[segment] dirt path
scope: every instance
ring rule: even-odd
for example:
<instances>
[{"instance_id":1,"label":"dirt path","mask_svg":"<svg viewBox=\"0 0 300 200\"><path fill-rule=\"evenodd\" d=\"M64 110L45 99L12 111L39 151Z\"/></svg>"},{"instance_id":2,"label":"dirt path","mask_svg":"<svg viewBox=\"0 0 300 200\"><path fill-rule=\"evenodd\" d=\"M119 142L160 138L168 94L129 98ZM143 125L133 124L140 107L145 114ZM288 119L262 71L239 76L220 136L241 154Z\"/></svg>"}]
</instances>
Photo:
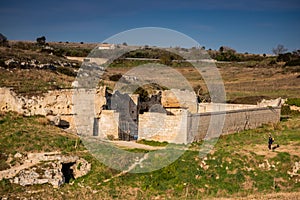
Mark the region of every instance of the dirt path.
<instances>
[{"instance_id":1,"label":"dirt path","mask_svg":"<svg viewBox=\"0 0 300 200\"><path fill-rule=\"evenodd\" d=\"M137 160L136 161L136 162L131 165L128 169L123 171L116 175L111 178L107 179L103 181L104 183L108 182L113 179L121 176L129 172L134 169L137 165L139 165L145 160L148 158L148 153L146 153L143 157ZM99 185L102 183L98 184Z\"/></svg>"},{"instance_id":2,"label":"dirt path","mask_svg":"<svg viewBox=\"0 0 300 200\"><path fill-rule=\"evenodd\" d=\"M268 149L267 146L268 145L259 145L249 146L245 147L246 150L250 150L253 151L254 149L254 153L255 153L258 155L262 155L266 157L267 158L272 158L276 156L278 152L286 152L290 154L291 155L295 155L300 157L300 146L295 143L291 143L286 145L282 145L278 148L277 148L273 151Z\"/></svg>"},{"instance_id":3,"label":"dirt path","mask_svg":"<svg viewBox=\"0 0 300 200\"><path fill-rule=\"evenodd\" d=\"M112 141L112 143L120 147L122 147L132 149L139 149L152 150L156 150L165 149L165 147L151 146L150 145L140 144L133 141Z\"/></svg>"}]
</instances>

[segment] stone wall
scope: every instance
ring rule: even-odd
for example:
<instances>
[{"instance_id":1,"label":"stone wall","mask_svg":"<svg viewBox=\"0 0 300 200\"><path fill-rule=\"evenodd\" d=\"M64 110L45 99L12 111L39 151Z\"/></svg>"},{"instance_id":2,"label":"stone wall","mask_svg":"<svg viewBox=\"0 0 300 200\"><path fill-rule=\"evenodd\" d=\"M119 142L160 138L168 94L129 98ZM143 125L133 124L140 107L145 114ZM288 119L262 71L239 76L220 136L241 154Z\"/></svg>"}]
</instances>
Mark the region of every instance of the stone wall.
<instances>
[{"instance_id":1,"label":"stone wall","mask_svg":"<svg viewBox=\"0 0 300 200\"><path fill-rule=\"evenodd\" d=\"M103 110L100 116L99 121L99 126L98 137L106 139L111 136L115 139L118 139L119 135L118 135L119 117L119 113L113 110Z\"/></svg>"},{"instance_id":2,"label":"stone wall","mask_svg":"<svg viewBox=\"0 0 300 200\"><path fill-rule=\"evenodd\" d=\"M281 107L255 107L257 108L235 110L231 110L222 112L211 112L192 114L186 109L181 109L181 114L175 115L167 115L163 113L145 113L139 116L139 139L153 140L162 142L165 141L175 143L189 143L195 141L199 141L205 138L206 134L208 138L220 136L216 126L223 126L221 134L229 134L249 129L254 129L264 124L273 123L278 123L280 120L280 113ZM208 130L211 122L212 129ZM175 112L179 112L177 108ZM225 119L223 122L222 118Z\"/></svg>"},{"instance_id":3,"label":"stone wall","mask_svg":"<svg viewBox=\"0 0 300 200\"><path fill-rule=\"evenodd\" d=\"M193 114L189 116L189 121L192 125L193 129L189 129L194 135L193 141L199 141L203 139L207 133L209 124L211 120L212 116L225 115L225 119L222 131L222 134L229 134L245 130L252 129L256 128L264 124L273 123L278 123L280 120L280 115L281 107L263 107L261 108L254 108L250 109L234 110L223 112L209 112L205 113ZM191 140L188 141L191 142Z\"/></svg>"},{"instance_id":4,"label":"stone wall","mask_svg":"<svg viewBox=\"0 0 300 200\"><path fill-rule=\"evenodd\" d=\"M175 115L167 115L164 113L147 112L139 115L139 126L138 139L152 140L159 141L163 142L164 141L172 143L187 143L187 119L188 112L186 109L182 109L181 114Z\"/></svg>"},{"instance_id":5,"label":"stone wall","mask_svg":"<svg viewBox=\"0 0 300 200\"><path fill-rule=\"evenodd\" d=\"M199 103L198 106L198 113L214 112L225 111L236 110L249 109L255 108L259 107L256 105L238 104L231 104L213 103Z\"/></svg>"}]
</instances>

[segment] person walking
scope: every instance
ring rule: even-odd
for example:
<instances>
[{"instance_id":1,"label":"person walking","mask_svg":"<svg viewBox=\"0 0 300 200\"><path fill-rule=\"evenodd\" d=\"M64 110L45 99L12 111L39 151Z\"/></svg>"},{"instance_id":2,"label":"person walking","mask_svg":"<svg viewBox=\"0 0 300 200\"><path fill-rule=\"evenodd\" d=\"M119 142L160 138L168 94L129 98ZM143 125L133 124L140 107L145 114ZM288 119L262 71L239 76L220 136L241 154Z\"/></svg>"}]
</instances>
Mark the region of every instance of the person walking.
<instances>
[{"instance_id":1,"label":"person walking","mask_svg":"<svg viewBox=\"0 0 300 200\"><path fill-rule=\"evenodd\" d=\"M272 149L272 145L274 141L274 138L270 135L272 134L269 134L268 145L269 150L270 150Z\"/></svg>"}]
</instances>

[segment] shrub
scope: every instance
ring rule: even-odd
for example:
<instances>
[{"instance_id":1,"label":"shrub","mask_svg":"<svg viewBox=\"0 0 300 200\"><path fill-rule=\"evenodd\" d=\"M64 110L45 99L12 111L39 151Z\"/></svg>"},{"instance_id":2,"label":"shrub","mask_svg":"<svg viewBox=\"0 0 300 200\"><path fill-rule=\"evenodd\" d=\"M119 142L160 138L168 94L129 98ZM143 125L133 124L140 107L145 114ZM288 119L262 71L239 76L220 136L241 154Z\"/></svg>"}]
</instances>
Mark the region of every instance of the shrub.
<instances>
[{"instance_id":1,"label":"shrub","mask_svg":"<svg viewBox=\"0 0 300 200\"><path fill-rule=\"evenodd\" d=\"M57 72L58 72L62 74L66 74L64 75L76 77L77 74L71 69L70 69L66 67L60 67L62 66L58 67L57 68Z\"/></svg>"},{"instance_id":2,"label":"shrub","mask_svg":"<svg viewBox=\"0 0 300 200\"><path fill-rule=\"evenodd\" d=\"M272 60L268 63L271 65L274 65L278 63L274 60Z\"/></svg>"},{"instance_id":3,"label":"shrub","mask_svg":"<svg viewBox=\"0 0 300 200\"><path fill-rule=\"evenodd\" d=\"M44 45L46 42L46 37L44 36L40 37L39 36L36 40L37 44L40 45Z\"/></svg>"},{"instance_id":4,"label":"shrub","mask_svg":"<svg viewBox=\"0 0 300 200\"><path fill-rule=\"evenodd\" d=\"M222 52L221 54L217 54L215 58L218 61L241 61L241 60L237 55L230 51L228 52Z\"/></svg>"},{"instance_id":5,"label":"shrub","mask_svg":"<svg viewBox=\"0 0 300 200\"><path fill-rule=\"evenodd\" d=\"M279 54L277 58L277 62L287 62L291 60L292 54L290 53L287 53L283 54Z\"/></svg>"},{"instance_id":6,"label":"shrub","mask_svg":"<svg viewBox=\"0 0 300 200\"><path fill-rule=\"evenodd\" d=\"M286 62L285 66L300 66L300 58L297 59L288 61L289 62Z\"/></svg>"},{"instance_id":7,"label":"shrub","mask_svg":"<svg viewBox=\"0 0 300 200\"><path fill-rule=\"evenodd\" d=\"M110 140L114 140L115 139L114 135L107 135L107 139Z\"/></svg>"},{"instance_id":8,"label":"shrub","mask_svg":"<svg viewBox=\"0 0 300 200\"><path fill-rule=\"evenodd\" d=\"M286 104L290 105L294 105L300 107L300 98L289 98L286 102Z\"/></svg>"},{"instance_id":9,"label":"shrub","mask_svg":"<svg viewBox=\"0 0 300 200\"><path fill-rule=\"evenodd\" d=\"M298 115L300 112L295 110L291 110L289 105L283 105L281 108L281 115Z\"/></svg>"},{"instance_id":10,"label":"shrub","mask_svg":"<svg viewBox=\"0 0 300 200\"><path fill-rule=\"evenodd\" d=\"M65 50L63 49L55 49L53 52L54 55L61 57L63 57L65 53Z\"/></svg>"}]
</instances>

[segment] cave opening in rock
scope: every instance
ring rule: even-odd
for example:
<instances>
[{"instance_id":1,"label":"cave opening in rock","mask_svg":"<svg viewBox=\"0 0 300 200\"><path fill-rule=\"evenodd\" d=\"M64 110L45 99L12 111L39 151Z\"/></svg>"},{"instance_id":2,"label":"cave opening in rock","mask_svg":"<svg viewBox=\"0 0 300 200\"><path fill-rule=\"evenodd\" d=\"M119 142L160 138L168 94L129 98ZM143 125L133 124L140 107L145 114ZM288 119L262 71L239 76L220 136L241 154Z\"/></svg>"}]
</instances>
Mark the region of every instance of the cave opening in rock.
<instances>
[{"instance_id":1,"label":"cave opening in rock","mask_svg":"<svg viewBox=\"0 0 300 200\"><path fill-rule=\"evenodd\" d=\"M71 179L76 179L74 178L73 169L71 168L75 163L76 162L72 162L70 163L62 163L62 172L65 179L65 183L69 183Z\"/></svg>"},{"instance_id":2,"label":"cave opening in rock","mask_svg":"<svg viewBox=\"0 0 300 200\"><path fill-rule=\"evenodd\" d=\"M60 120L60 122L58 126L59 128L66 129L70 127L70 123L68 121L64 120Z\"/></svg>"}]
</instances>

